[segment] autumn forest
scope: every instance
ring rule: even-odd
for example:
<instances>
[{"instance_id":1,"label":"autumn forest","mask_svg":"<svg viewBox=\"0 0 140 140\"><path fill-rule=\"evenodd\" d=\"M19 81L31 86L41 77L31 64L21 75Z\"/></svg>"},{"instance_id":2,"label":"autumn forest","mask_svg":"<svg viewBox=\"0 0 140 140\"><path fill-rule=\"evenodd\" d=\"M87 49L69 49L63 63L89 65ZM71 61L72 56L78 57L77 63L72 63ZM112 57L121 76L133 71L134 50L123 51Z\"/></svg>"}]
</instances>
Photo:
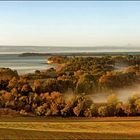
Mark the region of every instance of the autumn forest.
<instances>
[{"instance_id":1,"label":"autumn forest","mask_svg":"<svg viewBox=\"0 0 140 140\"><path fill-rule=\"evenodd\" d=\"M1 113L10 111L21 116L57 116L68 117L72 116L89 117L95 117L118 116L140 116L140 98L139 94L132 95L125 101L120 100L116 94L115 94L118 89L128 88L140 83L140 55L106 55L102 56L91 56L83 57L56 56L52 56L48 58L48 63L55 65L56 67L41 71L37 70L33 73L19 75L15 69L15 71L8 68L0 68L0 103ZM105 102L97 102L91 96L103 92L109 94Z\"/></svg>"}]
</instances>

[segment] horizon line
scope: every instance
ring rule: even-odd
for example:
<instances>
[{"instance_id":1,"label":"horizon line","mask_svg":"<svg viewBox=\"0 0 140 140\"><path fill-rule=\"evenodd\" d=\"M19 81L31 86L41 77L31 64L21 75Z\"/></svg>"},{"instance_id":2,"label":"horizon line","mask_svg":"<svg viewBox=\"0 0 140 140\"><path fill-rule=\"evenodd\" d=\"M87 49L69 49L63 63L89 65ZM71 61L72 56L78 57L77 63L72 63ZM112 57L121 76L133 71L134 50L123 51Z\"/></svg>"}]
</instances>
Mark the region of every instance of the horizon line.
<instances>
[{"instance_id":1,"label":"horizon line","mask_svg":"<svg viewBox=\"0 0 140 140\"><path fill-rule=\"evenodd\" d=\"M86 46L85 45L83 46L71 46L67 45L67 46L62 45L62 46L61 45L57 46L53 45L0 45L0 47L18 47L19 46L20 47L140 47L140 45L100 45L88 46L90 45Z\"/></svg>"}]
</instances>

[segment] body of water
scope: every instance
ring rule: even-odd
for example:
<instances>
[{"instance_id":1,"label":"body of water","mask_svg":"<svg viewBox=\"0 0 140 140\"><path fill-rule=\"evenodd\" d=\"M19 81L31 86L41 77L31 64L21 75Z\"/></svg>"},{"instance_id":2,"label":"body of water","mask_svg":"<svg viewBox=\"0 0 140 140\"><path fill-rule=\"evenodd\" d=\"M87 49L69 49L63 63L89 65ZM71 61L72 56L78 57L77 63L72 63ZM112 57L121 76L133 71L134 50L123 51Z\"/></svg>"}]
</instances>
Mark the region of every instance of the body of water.
<instances>
[{"instance_id":1,"label":"body of water","mask_svg":"<svg viewBox=\"0 0 140 140\"><path fill-rule=\"evenodd\" d=\"M50 68L52 65L47 64L47 57L45 56L37 56L23 57L19 57L18 54L25 53L67 53L88 52L113 52L111 53L120 52L124 52L129 54L130 52L134 52L138 54L139 54L140 50L140 47L114 47L116 46L108 47L52 47L46 46L48 47L38 46L0 46L0 67L4 67L13 69L18 71L19 74L35 72L33 71L37 70L41 70Z\"/></svg>"},{"instance_id":2,"label":"body of water","mask_svg":"<svg viewBox=\"0 0 140 140\"><path fill-rule=\"evenodd\" d=\"M31 73L35 71L36 70L40 70L47 69L53 66L48 64L47 63L47 57L45 56L37 56L23 57L19 57L18 54L0 54L0 67L10 68L14 70L17 70L19 74Z\"/></svg>"},{"instance_id":3,"label":"body of water","mask_svg":"<svg viewBox=\"0 0 140 140\"><path fill-rule=\"evenodd\" d=\"M112 46L108 47L103 46L97 47L57 47L45 46L47 47L39 46L0 46L0 54L11 54L28 53L65 53L69 52L67 53L82 52L140 52L140 47L136 47L132 46L125 47L121 46L123 47Z\"/></svg>"}]
</instances>

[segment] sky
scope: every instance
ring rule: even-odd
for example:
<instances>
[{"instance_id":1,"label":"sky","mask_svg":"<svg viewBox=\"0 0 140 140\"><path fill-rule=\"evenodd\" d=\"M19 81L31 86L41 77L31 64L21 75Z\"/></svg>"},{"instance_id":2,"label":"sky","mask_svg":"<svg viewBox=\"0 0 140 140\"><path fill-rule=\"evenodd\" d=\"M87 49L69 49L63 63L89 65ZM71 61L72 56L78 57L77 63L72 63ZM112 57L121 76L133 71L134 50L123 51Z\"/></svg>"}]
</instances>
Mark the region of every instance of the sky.
<instances>
[{"instance_id":1,"label":"sky","mask_svg":"<svg viewBox=\"0 0 140 140\"><path fill-rule=\"evenodd\" d=\"M0 1L0 45L10 45L48 46L108 46L140 46L140 2L138 1L90 1L29 1L10 1Z\"/></svg>"}]
</instances>

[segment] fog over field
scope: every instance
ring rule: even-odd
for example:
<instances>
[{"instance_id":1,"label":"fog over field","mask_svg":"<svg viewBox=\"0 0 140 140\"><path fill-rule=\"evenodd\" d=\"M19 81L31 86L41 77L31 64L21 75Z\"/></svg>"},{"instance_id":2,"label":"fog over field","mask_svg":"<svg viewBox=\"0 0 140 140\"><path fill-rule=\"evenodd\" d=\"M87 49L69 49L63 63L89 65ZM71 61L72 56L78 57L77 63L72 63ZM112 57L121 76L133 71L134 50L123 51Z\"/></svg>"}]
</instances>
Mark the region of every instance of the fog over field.
<instances>
[{"instance_id":1,"label":"fog over field","mask_svg":"<svg viewBox=\"0 0 140 140\"><path fill-rule=\"evenodd\" d=\"M126 102L131 96L136 95L140 95L140 84L135 84L137 85L133 85L132 87L121 89L114 91L109 92L95 93L91 95L94 102L106 102L107 101L107 97L112 94L116 94L119 100L122 100L120 101Z\"/></svg>"}]
</instances>

